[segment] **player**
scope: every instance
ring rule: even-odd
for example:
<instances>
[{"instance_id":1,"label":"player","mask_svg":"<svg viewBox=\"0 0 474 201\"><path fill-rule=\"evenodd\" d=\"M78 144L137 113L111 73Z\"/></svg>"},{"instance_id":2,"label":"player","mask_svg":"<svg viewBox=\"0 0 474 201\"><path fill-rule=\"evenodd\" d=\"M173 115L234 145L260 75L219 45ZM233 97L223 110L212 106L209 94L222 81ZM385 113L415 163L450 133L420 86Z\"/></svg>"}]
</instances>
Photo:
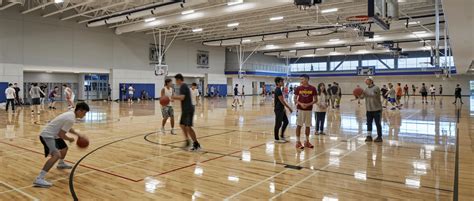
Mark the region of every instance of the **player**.
<instances>
[{"instance_id":1,"label":"player","mask_svg":"<svg viewBox=\"0 0 474 201\"><path fill-rule=\"evenodd\" d=\"M459 99L461 104L463 104L462 99L461 92L462 90L459 84L457 84L455 90L455 102L454 100L453 104L456 104L458 99Z\"/></svg>"},{"instance_id":2,"label":"player","mask_svg":"<svg viewBox=\"0 0 474 201\"><path fill-rule=\"evenodd\" d=\"M317 97L317 101L313 107L315 113L316 127L314 135L325 135L324 131L323 133L324 128L324 124L329 100L327 91L324 83L319 83L321 84L318 84L317 92L318 96ZM359 100L359 97L356 98Z\"/></svg>"},{"instance_id":3,"label":"player","mask_svg":"<svg viewBox=\"0 0 474 201\"><path fill-rule=\"evenodd\" d=\"M436 99L436 89L433 84L432 84L429 89L430 93L430 95L432 103L434 103L434 102Z\"/></svg>"},{"instance_id":4,"label":"player","mask_svg":"<svg viewBox=\"0 0 474 201\"><path fill-rule=\"evenodd\" d=\"M67 84L63 84L64 89L65 87L64 92L66 97L66 101L68 105L68 109L70 109L74 108L74 100L75 96L72 90Z\"/></svg>"},{"instance_id":5,"label":"player","mask_svg":"<svg viewBox=\"0 0 474 201\"><path fill-rule=\"evenodd\" d=\"M196 83L192 83L191 88L191 92L192 104L195 110L196 105L198 105L199 99L199 90L197 89L197 85Z\"/></svg>"},{"instance_id":6,"label":"player","mask_svg":"<svg viewBox=\"0 0 474 201\"><path fill-rule=\"evenodd\" d=\"M163 105L161 110L162 114L162 118L163 116L161 132L164 134L165 132L165 126L168 119L170 119L171 125L171 131L170 131L172 135L176 135L175 131L174 130L175 123L174 114L174 109L171 103L171 101L168 105L164 106ZM165 86L161 91L161 97L162 97L166 96L171 98L173 95L174 94L172 86L172 80L170 79L166 79L165 82Z\"/></svg>"},{"instance_id":7,"label":"player","mask_svg":"<svg viewBox=\"0 0 474 201\"><path fill-rule=\"evenodd\" d=\"M234 97L233 95L234 99L232 105L232 107L236 107L237 105L242 106L241 102L240 104L239 95L238 88L238 84L236 84L234 90Z\"/></svg>"},{"instance_id":8,"label":"player","mask_svg":"<svg viewBox=\"0 0 474 201\"><path fill-rule=\"evenodd\" d=\"M129 96L128 97L128 102L133 102L134 94L135 89L134 88L132 84L130 84L128 88L128 92Z\"/></svg>"},{"instance_id":9,"label":"player","mask_svg":"<svg viewBox=\"0 0 474 201\"><path fill-rule=\"evenodd\" d=\"M367 132L368 130L367 136L365 142L372 142L372 129L374 120L377 128L377 138L373 142L383 142L382 137L382 124L381 126L382 112L381 91L379 87L374 85L373 78L369 77L365 81L368 87L364 91L363 95L360 97L365 98L366 107L367 125ZM389 87L393 90L393 85L389 82Z\"/></svg>"},{"instance_id":10,"label":"player","mask_svg":"<svg viewBox=\"0 0 474 201\"><path fill-rule=\"evenodd\" d=\"M296 146L297 149L304 149L304 147L309 148L315 148L309 141L310 130L312 118L312 114L313 104L317 102L317 92L314 86L309 85L309 75L303 74L300 78L302 85L297 87L295 93L294 102L296 103L298 111L297 121L296 136L297 137ZM306 140L303 146L300 140L301 127L305 126L305 130Z\"/></svg>"},{"instance_id":11,"label":"player","mask_svg":"<svg viewBox=\"0 0 474 201\"><path fill-rule=\"evenodd\" d=\"M422 103L427 103L425 104L429 103L427 101L427 93L428 95L427 89L424 82L423 84L422 82L422 86L420 90L419 90L421 94L422 98Z\"/></svg>"},{"instance_id":12,"label":"player","mask_svg":"<svg viewBox=\"0 0 474 201\"><path fill-rule=\"evenodd\" d=\"M275 91L274 106L275 119L274 134L275 142L278 143L286 143L287 141L284 134L289 122L285 109L285 107L287 107L291 114L293 112L291 108L287 102L286 102L282 92L281 87L284 86L284 79L281 77L276 77L275 80L276 87ZM281 129L281 135L279 135L280 133L280 127Z\"/></svg>"},{"instance_id":13,"label":"player","mask_svg":"<svg viewBox=\"0 0 474 201\"><path fill-rule=\"evenodd\" d=\"M47 188L52 186L53 184L45 180L45 177L49 170L53 167L55 163L59 160L57 167L59 169L71 169L72 167L64 162L68 149L67 145L64 140L72 142L76 139L68 136L67 133L70 133L77 136L81 138L85 138L86 137L75 131L72 127L76 120L84 117L89 110L89 106L85 103L82 102L77 104L74 111L69 111L62 114L58 116L48 123L42 131L39 138L44 147L44 153L46 158L49 154L51 156L46 162L43 167L40 173L33 183L35 187L42 187Z\"/></svg>"},{"instance_id":14,"label":"player","mask_svg":"<svg viewBox=\"0 0 474 201\"><path fill-rule=\"evenodd\" d=\"M49 109L53 109L53 110L57 109L55 107L56 100L54 99L58 96L57 95L59 89L56 85L53 90L51 90L48 96L49 102Z\"/></svg>"},{"instance_id":15,"label":"player","mask_svg":"<svg viewBox=\"0 0 474 201\"><path fill-rule=\"evenodd\" d=\"M195 132L192 127L193 125L194 109L192 106L191 93L189 87L183 82L184 78L180 73L175 75L176 84L180 86L179 95L172 96L172 99L181 101L182 114L181 115L180 126L182 130L185 137L186 141L184 148L189 148L191 145L190 137L192 140L192 147L188 150L193 151L197 151L201 149L201 147L197 139Z\"/></svg>"},{"instance_id":16,"label":"player","mask_svg":"<svg viewBox=\"0 0 474 201\"><path fill-rule=\"evenodd\" d=\"M44 95L44 92L39 88L37 83L33 83L32 86L32 87L29 92L30 96L32 100L32 113L35 113L40 114L40 106L41 102L40 100L42 92Z\"/></svg>"},{"instance_id":17,"label":"player","mask_svg":"<svg viewBox=\"0 0 474 201\"><path fill-rule=\"evenodd\" d=\"M10 103L12 107L12 111L15 111L15 105L14 101L16 97L16 95L15 88L14 90L12 83L8 84L8 88L5 89L5 96L7 101L6 104L6 111L8 111L9 107Z\"/></svg>"}]
</instances>

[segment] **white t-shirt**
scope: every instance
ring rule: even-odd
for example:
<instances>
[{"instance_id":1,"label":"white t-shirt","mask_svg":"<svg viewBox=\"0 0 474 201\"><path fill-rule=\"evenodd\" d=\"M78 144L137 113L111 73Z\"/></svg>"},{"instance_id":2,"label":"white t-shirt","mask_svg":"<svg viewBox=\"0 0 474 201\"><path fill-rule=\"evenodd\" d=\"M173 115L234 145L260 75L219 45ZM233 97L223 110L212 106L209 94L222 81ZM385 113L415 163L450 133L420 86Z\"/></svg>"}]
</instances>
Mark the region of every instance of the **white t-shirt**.
<instances>
[{"instance_id":1,"label":"white t-shirt","mask_svg":"<svg viewBox=\"0 0 474 201\"><path fill-rule=\"evenodd\" d=\"M198 89L191 89L191 95L192 105L196 105L197 101L197 96L199 96L199 92Z\"/></svg>"},{"instance_id":2,"label":"white t-shirt","mask_svg":"<svg viewBox=\"0 0 474 201\"><path fill-rule=\"evenodd\" d=\"M134 93L134 89L131 85L128 89L129 94L133 95Z\"/></svg>"},{"instance_id":3,"label":"white t-shirt","mask_svg":"<svg viewBox=\"0 0 474 201\"><path fill-rule=\"evenodd\" d=\"M430 87L429 91L432 93L435 93L436 92L436 88L434 87Z\"/></svg>"},{"instance_id":4,"label":"white t-shirt","mask_svg":"<svg viewBox=\"0 0 474 201\"><path fill-rule=\"evenodd\" d=\"M15 99L15 93L16 93L14 88L10 87L8 87L5 91L6 99Z\"/></svg>"},{"instance_id":5,"label":"white t-shirt","mask_svg":"<svg viewBox=\"0 0 474 201\"><path fill-rule=\"evenodd\" d=\"M58 116L46 125L42 131L40 135L44 138L52 138L56 139L59 138L58 133L62 130L68 132L72 127L76 119L74 111L68 111Z\"/></svg>"}]
</instances>

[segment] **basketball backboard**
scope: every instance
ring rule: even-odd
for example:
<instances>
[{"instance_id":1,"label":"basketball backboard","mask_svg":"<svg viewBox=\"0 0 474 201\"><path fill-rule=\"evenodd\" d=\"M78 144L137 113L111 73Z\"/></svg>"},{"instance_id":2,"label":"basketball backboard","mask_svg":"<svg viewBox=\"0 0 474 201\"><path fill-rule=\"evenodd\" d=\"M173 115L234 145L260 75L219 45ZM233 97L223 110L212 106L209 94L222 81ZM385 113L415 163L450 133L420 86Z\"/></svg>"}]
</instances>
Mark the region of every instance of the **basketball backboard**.
<instances>
[{"instance_id":1,"label":"basketball backboard","mask_svg":"<svg viewBox=\"0 0 474 201\"><path fill-rule=\"evenodd\" d=\"M394 3L393 5L392 1L396 1L398 0L368 0L368 14L367 14L372 21L380 27L385 30L389 30L390 28L390 22L393 16L389 16L389 13L393 13L392 10L397 10L397 16L398 14L398 7L397 5L395 9Z\"/></svg>"}]
</instances>

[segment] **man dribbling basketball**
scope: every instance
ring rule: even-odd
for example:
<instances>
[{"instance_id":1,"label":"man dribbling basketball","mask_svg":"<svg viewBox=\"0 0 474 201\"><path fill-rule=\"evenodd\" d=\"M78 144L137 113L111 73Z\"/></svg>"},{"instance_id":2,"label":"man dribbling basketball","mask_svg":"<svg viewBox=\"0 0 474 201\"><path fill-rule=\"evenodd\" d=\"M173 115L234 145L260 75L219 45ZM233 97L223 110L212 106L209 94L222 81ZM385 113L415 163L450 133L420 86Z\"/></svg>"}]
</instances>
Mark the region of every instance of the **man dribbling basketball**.
<instances>
[{"instance_id":1,"label":"man dribbling basketball","mask_svg":"<svg viewBox=\"0 0 474 201\"><path fill-rule=\"evenodd\" d=\"M186 140L184 149L191 146L190 137L192 140L192 147L188 150L193 151L197 151L201 149L199 142L197 140L195 132L192 127L193 126L194 108L192 104L191 96L191 92L188 86L183 82L184 78L180 73L175 75L176 84L180 86L179 95L172 96L172 99L181 101L181 107L182 111L180 123L180 126L184 134Z\"/></svg>"},{"instance_id":2,"label":"man dribbling basketball","mask_svg":"<svg viewBox=\"0 0 474 201\"><path fill-rule=\"evenodd\" d=\"M45 126L40 135L40 140L44 147L45 157L49 155L51 156L46 162L43 167L39 175L33 183L35 187L42 187L47 188L53 185L44 179L47 173L58 160L59 160L57 167L59 169L71 169L72 167L64 162L68 149L68 147L64 140L67 140L72 143L75 139L66 135L68 132L81 138L85 138L86 137L75 131L72 127L75 122L77 118L83 118L89 110L89 106L85 103L78 103L76 106L74 111L71 110L60 115L55 118Z\"/></svg>"},{"instance_id":3,"label":"man dribbling basketball","mask_svg":"<svg viewBox=\"0 0 474 201\"><path fill-rule=\"evenodd\" d=\"M166 105L162 106L162 110L161 108L163 120L162 121L162 126L161 131L164 135L165 131L165 126L168 119L170 119L171 127L171 131L169 132L173 135L175 135L174 128L175 121L174 118L174 110L172 105L171 102ZM162 97L166 96L171 98L173 95L172 80L170 79L166 79L165 82L165 86L161 91L161 97Z\"/></svg>"}]
</instances>

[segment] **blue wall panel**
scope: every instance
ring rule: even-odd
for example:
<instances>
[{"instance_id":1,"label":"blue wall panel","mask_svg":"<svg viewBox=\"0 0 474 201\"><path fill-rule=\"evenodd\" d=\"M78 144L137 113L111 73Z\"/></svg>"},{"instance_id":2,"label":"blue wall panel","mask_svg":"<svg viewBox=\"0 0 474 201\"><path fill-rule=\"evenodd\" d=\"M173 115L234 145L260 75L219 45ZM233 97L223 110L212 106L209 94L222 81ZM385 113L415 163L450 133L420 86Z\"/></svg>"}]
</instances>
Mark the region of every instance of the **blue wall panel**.
<instances>
[{"instance_id":1,"label":"blue wall panel","mask_svg":"<svg viewBox=\"0 0 474 201\"><path fill-rule=\"evenodd\" d=\"M125 84L127 90L126 95L126 97L123 97L123 95L124 94L120 93L120 99L122 100L125 98L128 98L128 88L131 84L135 90L134 95L134 99L139 98L141 95L141 93L143 90L147 92L149 98L155 98L155 84L147 83L120 83L119 85L119 89L121 89L122 85Z\"/></svg>"},{"instance_id":2,"label":"blue wall panel","mask_svg":"<svg viewBox=\"0 0 474 201\"><path fill-rule=\"evenodd\" d=\"M6 102L6 97L4 91L5 93L6 88L8 88L8 82L0 82L0 102Z\"/></svg>"}]
</instances>

